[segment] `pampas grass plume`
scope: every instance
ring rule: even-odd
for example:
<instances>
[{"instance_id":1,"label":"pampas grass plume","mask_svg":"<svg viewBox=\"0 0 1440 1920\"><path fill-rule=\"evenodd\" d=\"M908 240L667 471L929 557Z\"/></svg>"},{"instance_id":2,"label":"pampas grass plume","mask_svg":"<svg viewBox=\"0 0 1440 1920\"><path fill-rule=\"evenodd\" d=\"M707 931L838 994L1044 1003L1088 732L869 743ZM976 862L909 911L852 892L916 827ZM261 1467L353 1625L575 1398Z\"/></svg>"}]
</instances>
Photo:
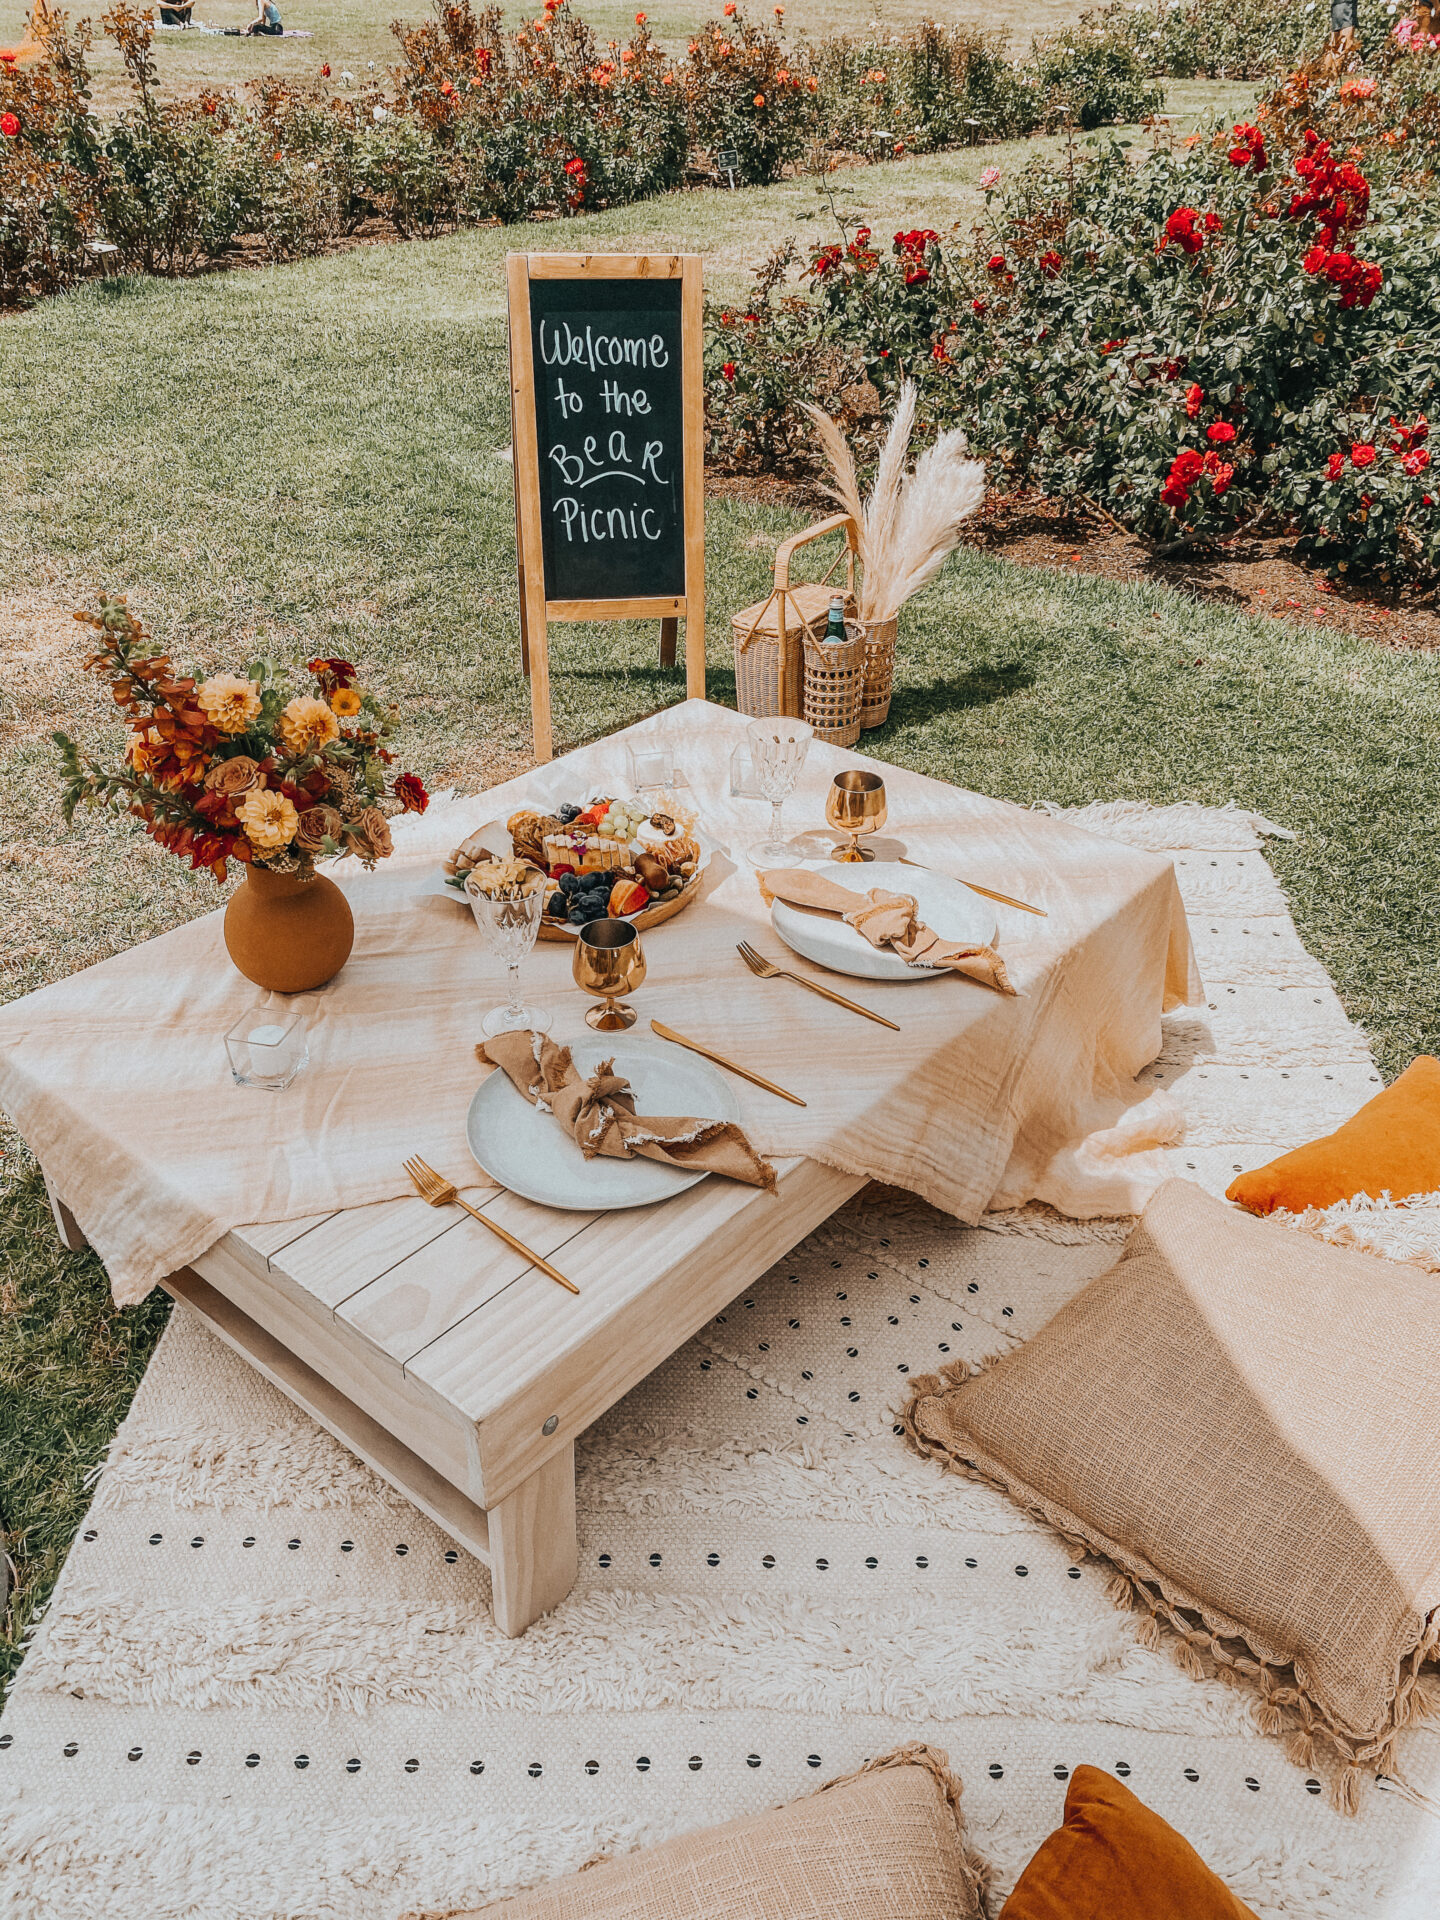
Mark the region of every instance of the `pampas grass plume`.
<instances>
[{"instance_id":1,"label":"pampas grass plume","mask_svg":"<svg viewBox=\"0 0 1440 1920\"><path fill-rule=\"evenodd\" d=\"M982 505L985 487L984 464L967 458L968 442L961 430L944 433L907 474L907 461L919 395L913 381L904 380L868 498L861 498L851 449L837 423L820 409L806 403L834 483L825 490L857 523L863 572L859 616L868 623L896 618L905 601L934 579L959 540L961 523Z\"/></svg>"}]
</instances>

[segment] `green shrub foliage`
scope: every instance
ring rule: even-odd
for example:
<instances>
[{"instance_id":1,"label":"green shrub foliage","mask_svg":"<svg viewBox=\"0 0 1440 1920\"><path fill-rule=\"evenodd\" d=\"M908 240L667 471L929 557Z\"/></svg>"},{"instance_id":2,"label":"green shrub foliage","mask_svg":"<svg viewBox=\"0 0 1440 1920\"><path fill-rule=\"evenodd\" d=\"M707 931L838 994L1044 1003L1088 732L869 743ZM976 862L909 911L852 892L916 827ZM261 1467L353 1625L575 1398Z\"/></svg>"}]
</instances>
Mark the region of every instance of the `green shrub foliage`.
<instances>
[{"instance_id":1,"label":"green shrub foliage","mask_svg":"<svg viewBox=\"0 0 1440 1920\"><path fill-rule=\"evenodd\" d=\"M1059 37L1020 67L1007 61L1003 36L930 23L871 43L844 39L809 47L786 41L780 6L762 26L729 0L676 57L654 40L642 8L628 43L602 42L565 0L544 0L541 16L510 32L497 5L476 12L468 0L439 0L431 20L395 27L400 59L386 83L337 94L328 66L306 83L261 78L230 96L166 100L157 89L150 16L127 0L115 0L101 24L121 52L132 103L109 123L90 113L90 26L47 11L38 25L48 60L0 71L0 301L19 304L106 268L191 274L251 237L271 261L320 252L367 217L383 216L402 238L427 237L467 222L565 217L720 178L764 185L800 163L824 170L838 153L877 158L1023 134L1042 127L1140 118L1160 99L1130 48Z\"/></svg>"},{"instance_id":2,"label":"green shrub foliage","mask_svg":"<svg viewBox=\"0 0 1440 1920\"><path fill-rule=\"evenodd\" d=\"M714 460L741 469L803 470L812 456L793 403L813 394L862 438L880 425L891 389L904 373L920 381L929 422L965 427L999 484L1031 484L1059 501L1094 507L1170 548L1262 522L1296 529L1316 553L1340 567L1431 581L1440 569L1440 510L1425 417L1440 366L1440 327L1429 292L1440 273L1440 224L1431 180L1440 134L1433 53L1398 57L1381 78L1353 77L1320 92L1301 74L1271 96L1259 118L1186 148L1159 143L1139 158L1112 140L990 185L986 218L967 245L950 245L923 228L884 241L863 226L813 250L798 294L771 265L746 313L714 311L707 350Z\"/></svg>"}]
</instances>

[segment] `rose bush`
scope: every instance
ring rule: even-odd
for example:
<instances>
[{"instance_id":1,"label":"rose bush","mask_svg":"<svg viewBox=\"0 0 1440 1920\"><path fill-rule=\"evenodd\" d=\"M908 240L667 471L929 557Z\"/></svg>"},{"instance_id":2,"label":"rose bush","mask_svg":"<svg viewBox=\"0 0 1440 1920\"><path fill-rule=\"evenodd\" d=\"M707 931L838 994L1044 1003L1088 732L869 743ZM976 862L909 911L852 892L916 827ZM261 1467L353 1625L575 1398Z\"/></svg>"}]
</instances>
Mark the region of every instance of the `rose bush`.
<instances>
[{"instance_id":1,"label":"rose bush","mask_svg":"<svg viewBox=\"0 0 1440 1920\"><path fill-rule=\"evenodd\" d=\"M710 383L714 458L752 469L777 453L797 471L809 450L762 419L772 395L816 369L815 384L860 437L879 425L887 393L904 373L919 381L933 426L965 426L997 479L1032 484L1063 503L1095 506L1166 546L1206 539L1262 519L1297 530L1327 562L1430 581L1440 573L1440 521L1432 503L1424 414L1440 370L1440 325L1426 291L1440 271L1440 239L1419 140L1388 141L1399 107L1387 84L1348 103L1333 89L1306 125L1314 91L1299 80L1277 94L1254 125L1243 123L1189 149L1157 146L1137 164L1113 144L1064 169L1036 163L987 196L988 217L969 248L944 247L930 233L898 234L887 245L864 229L813 251L802 296L773 284L743 325L712 315Z\"/></svg>"},{"instance_id":2,"label":"rose bush","mask_svg":"<svg viewBox=\"0 0 1440 1920\"><path fill-rule=\"evenodd\" d=\"M420 26L395 25L401 60L386 83L336 95L327 64L311 82L265 77L224 98L163 99L156 86L151 17L126 0L115 0L102 25L120 51L134 101L108 125L89 112L89 25L47 10L35 26L49 53L45 65L0 67L0 299L21 303L107 267L190 274L252 235L272 261L320 252L369 215L385 216L402 238L432 235L468 221L563 216L607 207L718 176L718 153L742 183L767 183L802 158L935 149L1067 122L1084 125L1143 114L1157 102L1131 54L1059 40L1043 42L1031 63L1009 64L1002 37L928 24L878 41L796 46L785 37L782 0L760 24L728 0L676 58L655 41L642 8L628 42L601 41L565 0L542 0L541 14L510 32L497 5L475 12L469 0L438 0L434 17Z\"/></svg>"}]
</instances>

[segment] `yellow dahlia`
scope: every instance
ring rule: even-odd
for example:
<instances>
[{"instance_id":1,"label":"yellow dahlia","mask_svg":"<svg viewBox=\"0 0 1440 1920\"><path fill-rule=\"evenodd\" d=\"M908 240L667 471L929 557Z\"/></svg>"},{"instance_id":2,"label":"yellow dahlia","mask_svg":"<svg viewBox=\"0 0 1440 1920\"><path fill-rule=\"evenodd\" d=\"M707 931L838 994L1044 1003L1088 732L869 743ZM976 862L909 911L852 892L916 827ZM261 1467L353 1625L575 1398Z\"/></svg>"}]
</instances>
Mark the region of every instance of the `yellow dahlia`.
<instances>
[{"instance_id":1,"label":"yellow dahlia","mask_svg":"<svg viewBox=\"0 0 1440 1920\"><path fill-rule=\"evenodd\" d=\"M342 687L336 689L331 696L330 703L333 712L344 719L358 715L362 708L362 697L359 691L352 687Z\"/></svg>"},{"instance_id":2,"label":"yellow dahlia","mask_svg":"<svg viewBox=\"0 0 1440 1920\"><path fill-rule=\"evenodd\" d=\"M301 695L291 700L279 716L278 729L282 740L291 753L298 756L320 749L338 737L339 729L335 714L324 700L312 695Z\"/></svg>"},{"instance_id":3,"label":"yellow dahlia","mask_svg":"<svg viewBox=\"0 0 1440 1920\"><path fill-rule=\"evenodd\" d=\"M299 819L296 808L286 796L272 790L256 789L249 792L235 811L253 847L262 852L277 851L290 844L296 835Z\"/></svg>"},{"instance_id":4,"label":"yellow dahlia","mask_svg":"<svg viewBox=\"0 0 1440 1920\"><path fill-rule=\"evenodd\" d=\"M224 734L233 735L245 732L259 714L261 705L260 696L252 682L232 674L220 674L201 682L195 690L194 698L209 722Z\"/></svg>"}]
</instances>

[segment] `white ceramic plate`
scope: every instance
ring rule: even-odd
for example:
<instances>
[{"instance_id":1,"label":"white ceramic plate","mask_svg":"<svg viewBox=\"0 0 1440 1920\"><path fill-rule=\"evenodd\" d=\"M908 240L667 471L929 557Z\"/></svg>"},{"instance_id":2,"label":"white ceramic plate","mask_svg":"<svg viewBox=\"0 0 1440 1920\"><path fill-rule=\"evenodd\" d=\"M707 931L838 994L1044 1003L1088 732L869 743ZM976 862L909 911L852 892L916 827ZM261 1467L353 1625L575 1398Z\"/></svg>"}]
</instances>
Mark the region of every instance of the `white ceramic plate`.
<instances>
[{"instance_id":1,"label":"white ceramic plate","mask_svg":"<svg viewBox=\"0 0 1440 1920\"><path fill-rule=\"evenodd\" d=\"M480 1168L506 1188L540 1204L568 1210L609 1210L644 1205L673 1197L708 1176L703 1172L686 1172L643 1158L585 1158L579 1146L552 1115L540 1113L517 1091L505 1073L494 1069L478 1089L466 1117L467 1143ZM588 1076L607 1058L632 1084L638 1114L738 1121L741 1109L732 1090L709 1063L670 1045L628 1034L588 1035L570 1044L576 1069Z\"/></svg>"},{"instance_id":2,"label":"white ceramic plate","mask_svg":"<svg viewBox=\"0 0 1440 1920\"><path fill-rule=\"evenodd\" d=\"M842 863L827 860L806 862L806 866L854 892L860 900L874 886L915 897L920 919L945 939L994 944L998 925L992 906L961 883L945 875L896 862ZM889 950L875 947L837 916L794 906L777 899L772 903L771 918L776 933L793 951L828 969L866 979L907 982L933 978L937 969L911 967Z\"/></svg>"}]
</instances>

